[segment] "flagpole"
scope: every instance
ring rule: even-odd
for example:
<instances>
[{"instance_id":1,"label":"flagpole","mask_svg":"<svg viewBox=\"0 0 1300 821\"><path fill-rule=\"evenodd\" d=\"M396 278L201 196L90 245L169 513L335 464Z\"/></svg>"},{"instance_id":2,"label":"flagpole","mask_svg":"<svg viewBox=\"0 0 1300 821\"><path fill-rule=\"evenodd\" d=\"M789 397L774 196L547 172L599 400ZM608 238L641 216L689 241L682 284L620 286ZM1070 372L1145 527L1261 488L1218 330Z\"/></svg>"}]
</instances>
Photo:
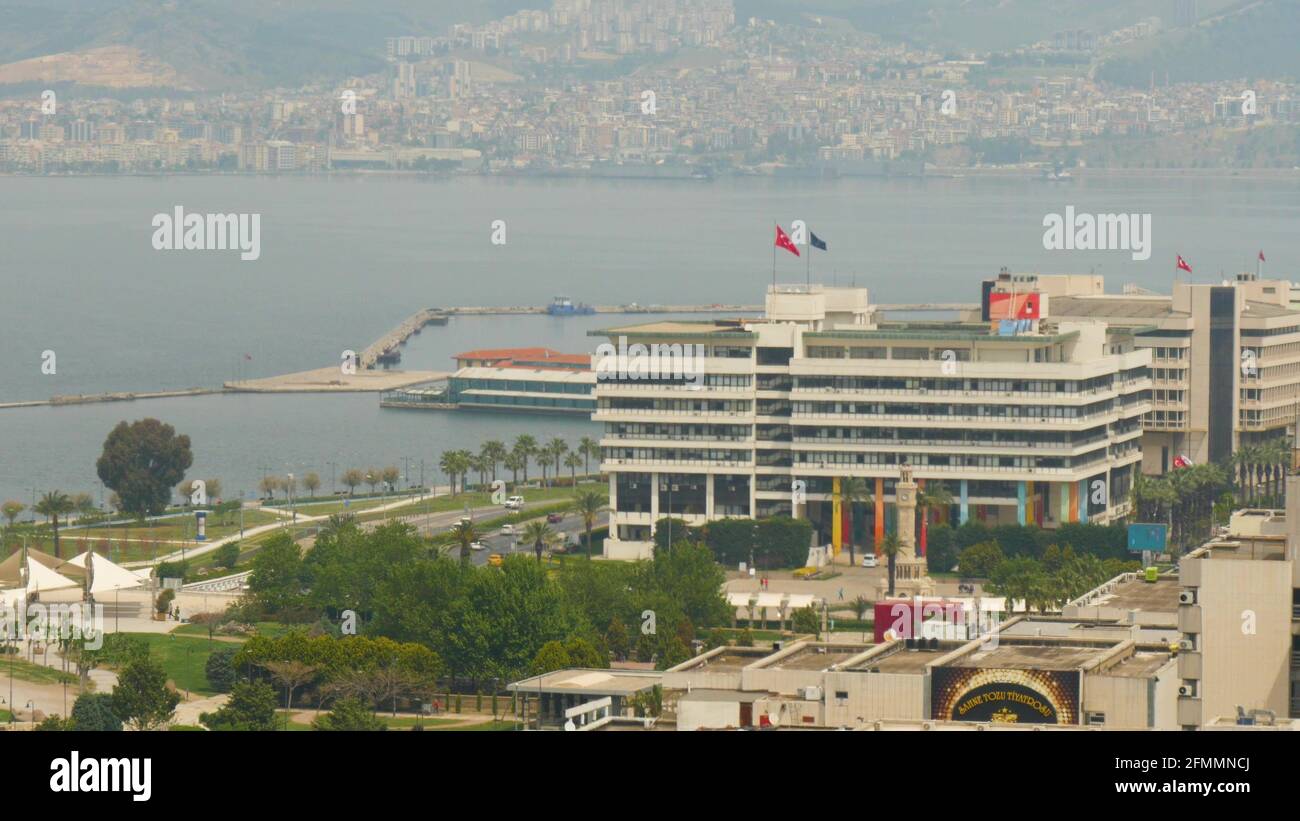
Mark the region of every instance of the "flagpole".
<instances>
[{"instance_id":1,"label":"flagpole","mask_svg":"<svg viewBox=\"0 0 1300 821\"><path fill-rule=\"evenodd\" d=\"M812 250L813 250L811 242L811 231L809 234L809 239L805 246L808 257L806 261L806 285L810 287L811 281L811 275L810 271L811 267Z\"/></svg>"}]
</instances>

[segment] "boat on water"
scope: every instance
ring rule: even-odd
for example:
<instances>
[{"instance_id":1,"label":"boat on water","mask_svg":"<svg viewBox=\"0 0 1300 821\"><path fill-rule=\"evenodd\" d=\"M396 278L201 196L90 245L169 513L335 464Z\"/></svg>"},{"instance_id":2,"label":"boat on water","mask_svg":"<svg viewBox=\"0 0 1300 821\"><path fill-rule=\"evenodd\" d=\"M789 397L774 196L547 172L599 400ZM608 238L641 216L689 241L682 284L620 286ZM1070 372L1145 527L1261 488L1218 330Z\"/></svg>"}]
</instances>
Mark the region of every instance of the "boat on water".
<instances>
[{"instance_id":1,"label":"boat on water","mask_svg":"<svg viewBox=\"0 0 1300 821\"><path fill-rule=\"evenodd\" d=\"M547 313L553 316L590 315L595 313L595 309L591 306L584 303L576 303L567 296L556 296L547 309Z\"/></svg>"}]
</instances>

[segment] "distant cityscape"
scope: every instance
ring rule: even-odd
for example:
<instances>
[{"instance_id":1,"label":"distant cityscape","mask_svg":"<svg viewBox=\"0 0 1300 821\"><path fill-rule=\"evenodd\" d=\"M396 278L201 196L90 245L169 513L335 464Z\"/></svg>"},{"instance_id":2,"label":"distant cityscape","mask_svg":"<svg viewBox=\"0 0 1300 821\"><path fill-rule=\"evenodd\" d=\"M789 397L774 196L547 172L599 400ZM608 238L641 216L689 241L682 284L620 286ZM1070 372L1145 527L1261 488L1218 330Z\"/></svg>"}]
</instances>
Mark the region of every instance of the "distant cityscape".
<instances>
[{"instance_id":1,"label":"distant cityscape","mask_svg":"<svg viewBox=\"0 0 1300 821\"><path fill-rule=\"evenodd\" d=\"M389 61L385 72L265 92L182 92L156 87L116 87L111 96L54 88L0 101L0 170L13 173L82 173L207 171L273 173L366 169L447 172L663 175L920 173L925 166L1038 165L1049 167L1211 167L1292 168L1300 164L1295 140L1244 139L1246 135L1300 122L1300 96L1292 80L1168 84L1155 75L1146 89L1112 87L1093 80L1090 59L1097 49L1150 37L1167 25L1155 17L1115 31L1062 30L1049 39L1005 53L957 55L922 49L812 18L799 27L758 19L738 20L731 0L556 0L549 10L522 11L481 25L457 24L438 36L397 33L372 47ZM1179 151L1178 138L1197 134L1223 149ZM1179 4L1180 14L1195 16L1195 4ZM105 87L130 83L105 75Z\"/></svg>"}]
</instances>

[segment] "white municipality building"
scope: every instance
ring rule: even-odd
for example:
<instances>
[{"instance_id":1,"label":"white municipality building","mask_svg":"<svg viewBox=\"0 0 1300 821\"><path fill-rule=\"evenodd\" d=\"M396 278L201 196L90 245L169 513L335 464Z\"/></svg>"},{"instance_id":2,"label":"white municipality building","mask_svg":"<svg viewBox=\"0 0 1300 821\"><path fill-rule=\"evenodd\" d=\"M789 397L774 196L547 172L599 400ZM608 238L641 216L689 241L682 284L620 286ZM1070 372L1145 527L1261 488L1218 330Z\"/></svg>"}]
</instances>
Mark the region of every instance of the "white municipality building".
<instances>
[{"instance_id":1,"label":"white municipality building","mask_svg":"<svg viewBox=\"0 0 1300 821\"><path fill-rule=\"evenodd\" d=\"M832 542L835 518L849 506L835 500L844 477L863 477L874 494L860 543L877 544L898 526L894 490L904 464L911 466L917 483L942 482L954 498L950 509L937 512L938 518L956 522L1037 523L1046 528L1077 521L1107 522L1129 513L1129 491L1142 459L1142 416L1151 410L1150 350L1135 348L1131 329L1111 329L1104 320L1041 318L1010 323L880 321L866 289L801 285L770 287L763 319L653 322L592 332L616 347L668 345L703 354L690 378L598 371L594 420L603 424L601 469L610 477L611 523L604 554L610 558L644 558L652 552L652 523L669 514L693 525L726 517L765 517L782 514L810 519L822 544Z\"/></svg>"}]
</instances>

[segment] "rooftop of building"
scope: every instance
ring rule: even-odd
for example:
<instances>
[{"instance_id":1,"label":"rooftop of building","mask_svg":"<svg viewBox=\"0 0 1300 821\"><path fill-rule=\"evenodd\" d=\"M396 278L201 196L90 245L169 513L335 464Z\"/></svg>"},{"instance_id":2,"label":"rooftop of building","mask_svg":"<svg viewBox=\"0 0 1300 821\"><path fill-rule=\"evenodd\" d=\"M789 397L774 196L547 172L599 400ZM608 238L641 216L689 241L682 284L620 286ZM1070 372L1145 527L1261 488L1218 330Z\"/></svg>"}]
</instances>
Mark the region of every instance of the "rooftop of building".
<instances>
[{"instance_id":1,"label":"rooftop of building","mask_svg":"<svg viewBox=\"0 0 1300 821\"><path fill-rule=\"evenodd\" d=\"M870 657L849 666L843 669L854 671L891 674L910 674L921 675L925 673L928 666L954 649L953 644L942 644L935 648L908 648L901 645L892 651Z\"/></svg>"},{"instance_id":2,"label":"rooftop of building","mask_svg":"<svg viewBox=\"0 0 1300 821\"><path fill-rule=\"evenodd\" d=\"M1048 617L1035 615L1006 625L1002 630L1003 636L1046 638L1076 638L1119 641L1131 638L1143 644L1166 644L1181 638L1181 632L1174 626L1142 624L1136 625L1130 622L1118 619L1093 620L1076 618Z\"/></svg>"},{"instance_id":3,"label":"rooftop of building","mask_svg":"<svg viewBox=\"0 0 1300 821\"><path fill-rule=\"evenodd\" d=\"M1080 604L1136 611L1173 613L1177 611L1182 586L1176 576L1159 577L1156 582L1148 582L1136 577L1127 576L1110 582L1096 589L1092 598Z\"/></svg>"},{"instance_id":4,"label":"rooftop of building","mask_svg":"<svg viewBox=\"0 0 1300 821\"><path fill-rule=\"evenodd\" d=\"M628 696L653 687L662 681L662 673L652 671L569 668L531 677L509 684L508 689L513 692L534 693L538 692L580 694L595 696Z\"/></svg>"},{"instance_id":5,"label":"rooftop of building","mask_svg":"<svg viewBox=\"0 0 1300 821\"><path fill-rule=\"evenodd\" d=\"M1173 315L1172 296L1134 298L1130 295L1111 295L1088 296L1052 296L1048 308L1053 317L1109 319L1134 319L1151 320Z\"/></svg>"},{"instance_id":6,"label":"rooftop of building","mask_svg":"<svg viewBox=\"0 0 1300 821\"><path fill-rule=\"evenodd\" d=\"M1112 677L1127 678L1149 678L1172 661L1175 657L1167 651L1157 651L1137 652L1105 670L1105 674Z\"/></svg>"},{"instance_id":7,"label":"rooftop of building","mask_svg":"<svg viewBox=\"0 0 1300 821\"><path fill-rule=\"evenodd\" d=\"M461 368L451 375L451 379L499 379L519 381L529 381L555 383L580 383L593 384L597 381L595 372L588 370L556 369L531 369L517 366L507 367L493 367L475 366Z\"/></svg>"},{"instance_id":8,"label":"rooftop of building","mask_svg":"<svg viewBox=\"0 0 1300 821\"><path fill-rule=\"evenodd\" d=\"M786 655L763 665L764 669L781 670L821 671L842 663L870 648L866 645L832 645L809 643Z\"/></svg>"},{"instance_id":9,"label":"rooftop of building","mask_svg":"<svg viewBox=\"0 0 1300 821\"><path fill-rule=\"evenodd\" d=\"M690 671L695 672L715 672L719 673L738 672L745 667L769 655L769 651L758 648L727 647L716 653L704 653L670 669L672 672Z\"/></svg>"},{"instance_id":10,"label":"rooftop of building","mask_svg":"<svg viewBox=\"0 0 1300 821\"><path fill-rule=\"evenodd\" d=\"M590 368L590 354L569 354L542 347L479 349L455 354L452 358L458 362L469 361L489 363L494 367L525 367Z\"/></svg>"},{"instance_id":11,"label":"rooftop of building","mask_svg":"<svg viewBox=\"0 0 1300 821\"><path fill-rule=\"evenodd\" d=\"M599 337L675 338L692 337L719 336L737 339L750 339L755 335L743 327L740 320L715 319L705 320L666 320L588 331L588 336Z\"/></svg>"},{"instance_id":12,"label":"rooftop of building","mask_svg":"<svg viewBox=\"0 0 1300 821\"><path fill-rule=\"evenodd\" d=\"M1114 643L1102 642L1037 642L1001 637L996 646L985 649L981 647L950 662L951 666L967 668L990 668L1040 670L1072 670L1079 669L1112 647Z\"/></svg>"}]
</instances>

